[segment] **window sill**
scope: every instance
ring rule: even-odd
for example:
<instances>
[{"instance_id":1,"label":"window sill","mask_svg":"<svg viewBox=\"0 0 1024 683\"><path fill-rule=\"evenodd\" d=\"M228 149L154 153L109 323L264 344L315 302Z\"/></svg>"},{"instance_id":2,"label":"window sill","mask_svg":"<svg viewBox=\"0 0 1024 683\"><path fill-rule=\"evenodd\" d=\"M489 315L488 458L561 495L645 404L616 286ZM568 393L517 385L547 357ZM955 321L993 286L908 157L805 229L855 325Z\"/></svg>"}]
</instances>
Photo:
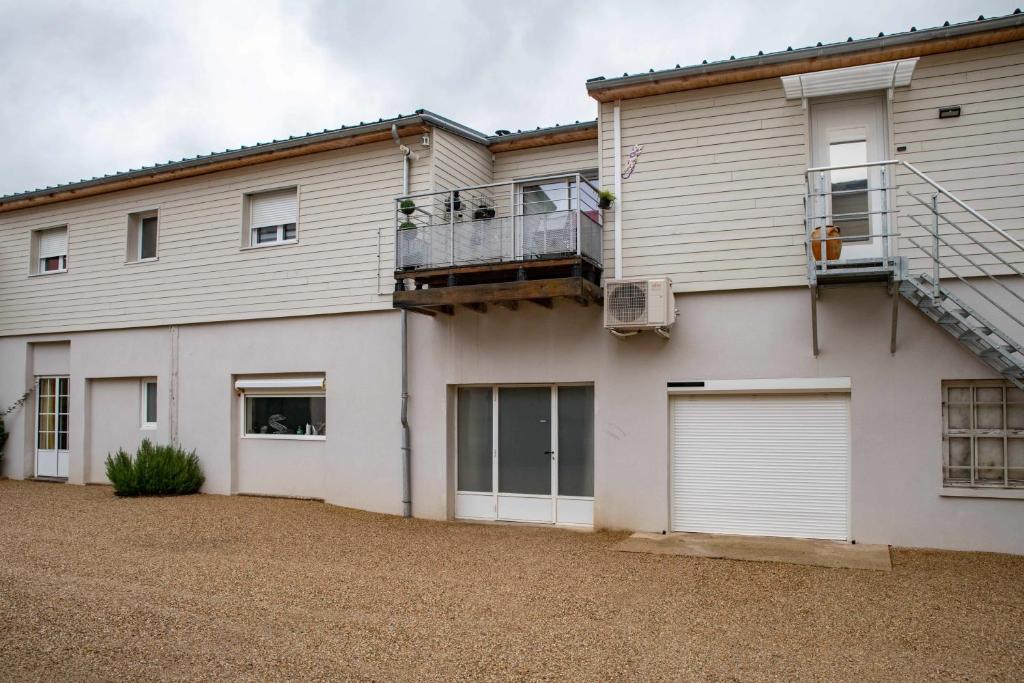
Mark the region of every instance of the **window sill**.
<instances>
[{"instance_id":1,"label":"window sill","mask_svg":"<svg viewBox=\"0 0 1024 683\"><path fill-rule=\"evenodd\" d=\"M141 430L152 431L157 429L157 423L143 423L140 428Z\"/></svg>"},{"instance_id":2,"label":"window sill","mask_svg":"<svg viewBox=\"0 0 1024 683\"><path fill-rule=\"evenodd\" d=\"M137 265L151 263L159 261L159 257L151 257L151 258L128 260L125 261L125 265Z\"/></svg>"},{"instance_id":3,"label":"window sill","mask_svg":"<svg viewBox=\"0 0 1024 683\"><path fill-rule=\"evenodd\" d=\"M326 435L283 435L245 434L239 438L246 439L272 441L326 441Z\"/></svg>"},{"instance_id":4,"label":"window sill","mask_svg":"<svg viewBox=\"0 0 1024 683\"><path fill-rule=\"evenodd\" d=\"M263 249L295 245L299 244L299 241L296 237L296 239L277 242L270 242L259 244L245 246L241 247L242 251L258 250Z\"/></svg>"},{"instance_id":5,"label":"window sill","mask_svg":"<svg viewBox=\"0 0 1024 683\"><path fill-rule=\"evenodd\" d=\"M1024 500L1024 488L1016 488L952 487L947 486L940 489L940 496L945 497L979 498L998 499L1011 499Z\"/></svg>"},{"instance_id":6,"label":"window sill","mask_svg":"<svg viewBox=\"0 0 1024 683\"><path fill-rule=\"evenodd\" d=\"M62 274L69 272L67 268L64 269L51 271L45 271L30 273L28 277L41 277Z\"/></svg>"}]
</instances>

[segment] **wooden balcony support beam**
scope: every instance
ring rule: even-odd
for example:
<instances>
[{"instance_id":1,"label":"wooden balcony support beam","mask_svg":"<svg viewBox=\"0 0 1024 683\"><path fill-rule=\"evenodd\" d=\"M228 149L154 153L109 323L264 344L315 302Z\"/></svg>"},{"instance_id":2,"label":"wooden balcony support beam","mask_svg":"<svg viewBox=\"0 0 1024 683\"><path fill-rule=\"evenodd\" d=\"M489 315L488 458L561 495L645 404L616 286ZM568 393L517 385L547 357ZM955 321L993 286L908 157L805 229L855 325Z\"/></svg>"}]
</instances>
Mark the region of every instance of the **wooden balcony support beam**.
<instances>
[{"instance_id":1,"label":"wooden balcony support beam","mask_svg":"<svg viewBox=\"0 0 1024 683\"><path fill-rule=\"evenodd\" d=\"M583 277L570 277L480 284L450 287L441 287L395 292L393 296L393 305L397 308L438 310L442 307L467 306L494 304L509 307L520 301L530 301L549 308L554 298L568 298L575 301L600 302L602 298L601 289L596 285Z\"/></svg>"}]
</instances>

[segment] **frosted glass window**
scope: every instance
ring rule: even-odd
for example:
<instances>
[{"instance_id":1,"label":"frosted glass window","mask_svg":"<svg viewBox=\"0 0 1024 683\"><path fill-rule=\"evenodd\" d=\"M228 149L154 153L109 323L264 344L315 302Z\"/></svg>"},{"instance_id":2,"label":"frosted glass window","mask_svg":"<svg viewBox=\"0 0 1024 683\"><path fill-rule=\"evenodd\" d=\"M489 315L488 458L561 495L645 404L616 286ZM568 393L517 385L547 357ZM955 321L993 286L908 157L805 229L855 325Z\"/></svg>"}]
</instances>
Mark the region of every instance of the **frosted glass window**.
<instances>
[{"instance_id":1,"label":"frosted glass window","mask_svg":"<svg viewBox=\"0 0 1024 683\"><path fill-rule=\"evenodd\" d=\"M943 407L945 456L944 467L944 482L948 486L1024 487L1024 392L1010 385L990 382L958 382L944 387L945 399Z\"/></svg>"}]
</instances>

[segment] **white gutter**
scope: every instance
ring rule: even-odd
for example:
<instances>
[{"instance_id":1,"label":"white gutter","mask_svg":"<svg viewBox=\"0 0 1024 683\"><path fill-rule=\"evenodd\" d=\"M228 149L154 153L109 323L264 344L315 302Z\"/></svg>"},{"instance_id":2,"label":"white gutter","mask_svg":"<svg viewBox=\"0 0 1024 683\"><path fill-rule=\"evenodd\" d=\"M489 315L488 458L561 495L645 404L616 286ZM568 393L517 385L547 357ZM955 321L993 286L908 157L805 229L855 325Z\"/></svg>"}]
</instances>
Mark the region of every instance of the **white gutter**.
<instances>
[{"instance_id":1,"label":"white gutter","mask_svg":"<svg viewBox=\"0 0 1024 683\"><path fill-rule=\"evenodd\" d=\"M614 227L614 276L617 280L622 277L622 232L621 228L622 182L621 156L622 152L621 131L621 116L620 112L621 100L616 100L613 105L613 134L614 156L613 170L614 174L614 192L615 196L613 221Z\"/></svg>"}]
</instances>

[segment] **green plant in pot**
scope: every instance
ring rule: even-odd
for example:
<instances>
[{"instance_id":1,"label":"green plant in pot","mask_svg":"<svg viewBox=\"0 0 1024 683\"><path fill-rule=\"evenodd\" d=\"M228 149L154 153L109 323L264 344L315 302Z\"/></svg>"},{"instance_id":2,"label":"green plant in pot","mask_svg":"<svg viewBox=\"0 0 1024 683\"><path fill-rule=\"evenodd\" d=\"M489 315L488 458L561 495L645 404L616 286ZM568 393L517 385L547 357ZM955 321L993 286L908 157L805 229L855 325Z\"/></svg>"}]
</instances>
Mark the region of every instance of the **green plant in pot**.
<instances>
[{"instance_id":1,"label":"green plant in pot","mask_svg":"<svg viewBox=\"0 0 1024 683\"><path fill-rule=\"evenodd\" d=\"M399 226L399 230L409 230L417 228L416 224L410 221L403 221Z\"/></svg>"},{"instance_id":2,"label":"green plant in pot","mask_svg":"<svg viewBox=\"0 0 1024 683\"><path fill-rule=\"evenodd\" d=\"M599 208L603 210L609 209L616 198L613 192L606 190L598 190Z\"/></svg>"},{"instance_id":3,"label":"green plant in pot","mask_svg":"<svg viewBox=\"0 0 1024 683\"><path fill-rule=\"evenodd\" d=\"M401 212L407 216L411 216L414 212L416 208L415 202L410 199L406 199L401 201L399 207Z\"/></svg>"}]
</instances>

